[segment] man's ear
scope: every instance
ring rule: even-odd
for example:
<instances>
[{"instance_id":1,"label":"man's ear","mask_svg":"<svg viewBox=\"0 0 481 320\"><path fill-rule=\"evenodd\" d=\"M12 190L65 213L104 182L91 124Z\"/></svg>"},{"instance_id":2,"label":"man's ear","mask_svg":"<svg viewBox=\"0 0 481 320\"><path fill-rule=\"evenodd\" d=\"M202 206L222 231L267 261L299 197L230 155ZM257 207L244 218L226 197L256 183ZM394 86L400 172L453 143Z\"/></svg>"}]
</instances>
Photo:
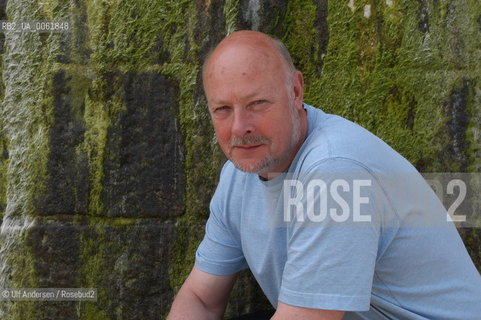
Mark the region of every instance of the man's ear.
<instances>
[{"instance_id":1,"label":"man's ear","mask_svg":"<svg viewBox=\"0 0 481 320\"><path fill-rule=\"evenodd\" d=\"M303 107L303 101L304 85L304 81L302 73L299 71L295 71L295 74L293 75L292 84L294 92L294 100L295 104L298 109L302 109Z\"/></svg>"}]
</instances>

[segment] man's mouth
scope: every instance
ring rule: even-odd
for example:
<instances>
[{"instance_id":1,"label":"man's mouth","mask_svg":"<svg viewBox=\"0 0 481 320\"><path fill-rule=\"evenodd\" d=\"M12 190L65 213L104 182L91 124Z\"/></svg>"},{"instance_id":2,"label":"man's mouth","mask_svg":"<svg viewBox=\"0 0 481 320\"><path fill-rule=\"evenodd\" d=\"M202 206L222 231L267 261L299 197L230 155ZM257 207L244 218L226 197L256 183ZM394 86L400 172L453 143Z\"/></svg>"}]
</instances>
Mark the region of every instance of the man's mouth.
<instances>
[{"instance_id":1,"label":"man's mouth","mask_svg":"<svg viewBox=\"0 0 481 320\"><path fill-rule=\"evenodd\" d=\"M234 148L238 148L244 150L252 150L261 146L263 144L258 144L254 145L234 145Z\"/></svg>"},{"instance_id":2,"label":"man's mouth","mask_svg":"<svg viewBox=\"0 0 481 320\"><path fill-rule=\"evenodd\" d=\"M235 145L231 148L231 152L233 152L239 156L252 156L257 153L257 151L264 145L262 144L250 144L248 145Z\"/></svg>"}]
</instances>

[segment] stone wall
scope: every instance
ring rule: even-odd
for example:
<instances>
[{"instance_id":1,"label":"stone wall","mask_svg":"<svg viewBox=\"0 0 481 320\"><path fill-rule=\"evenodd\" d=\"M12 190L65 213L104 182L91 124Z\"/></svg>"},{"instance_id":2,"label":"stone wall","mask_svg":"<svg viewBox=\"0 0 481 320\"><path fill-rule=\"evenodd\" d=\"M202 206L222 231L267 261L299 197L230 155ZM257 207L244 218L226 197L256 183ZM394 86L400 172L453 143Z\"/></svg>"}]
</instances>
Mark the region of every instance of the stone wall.
<instances>
[{"instance_id":1,"label":"stone wall","mask_svg":"<svg viewBox=\"0 0 481 320\"><path fill-rule=\"evenodd\" d=\"M199 74L201 62L209 50L228 33L240 29L253 29L266 32L284 41L291 52L295 63L304 73L307 85L306 102L356 121L381 137L423 171L480 172L481 78L481 3L477 0L239 0L43 0L2 0L0 4L0 19L13 21L44 20L69 21L70 30L64 33L6 32L0 34L1 63L0 178L0 212L3 217L0 235L0 287L19 288L51 287L98 288L98 302L0 302L0 318L8 320L51 319L157 319L166 315L173 297L192 266L195 249L202 237L209 202L224 158L217 148L208 117ZM262 308L267 303L248 273L243 273L232 297L227 314L232 315ZM461 229L461 233L473 258L481 269L481 234L479 229Z\"/></svg>"}]
</instances>

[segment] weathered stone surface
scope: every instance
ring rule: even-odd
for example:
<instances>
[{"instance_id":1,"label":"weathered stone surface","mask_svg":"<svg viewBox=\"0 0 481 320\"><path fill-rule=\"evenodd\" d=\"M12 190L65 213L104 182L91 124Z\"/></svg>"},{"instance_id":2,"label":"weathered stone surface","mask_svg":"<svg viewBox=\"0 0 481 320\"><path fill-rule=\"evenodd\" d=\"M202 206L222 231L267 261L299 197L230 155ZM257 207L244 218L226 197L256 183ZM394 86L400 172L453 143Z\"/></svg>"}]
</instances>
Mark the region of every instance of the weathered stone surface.
<instances>
[{"instance_id":1,"label":"weathered stone surface","mask_svg":"<svg viewBox=\"0 0 481 320\"><path fill-rule=\"evenodd\" d=\"M113 84L111 94L106 95L108 100L121 100L122 106L112 118L112 122L108 130L103 183L104 188L102 202L105 207L105 215L110 216L135 217L152 217L157 216L170 217L182 215L185 183L183 171L182 136L177 118L176 98L177 85L163 76L152 72L138 73L129 72L125 74L112 74L108 76L108 82Z\"/></svg>"},{"instance_id":2,"label":"weathered stone surface","mask_svg":"<svg viewBox=\"0 0 481 320\"><path fill-rule=\"evenodd\" d=\"M63 19L66 12L71 14L72 32L64 34L6 34L6 53L2 56L6 72L2 109L2 130L0 134L0 202L7 205L0 237L0 287L24 288L47 287L93 287L99 290L99 299L96 303L74 302L1 302L0 319L157 319L168 311L174 294L169 279L170 253L176 238L175 222L167 219L183 213L184 183L182 137L178 120L178 81L163 75L160 69L138 71L106 70L102 65L113 60L111 55L104 59L90 47L91 29L96 29L96 23L90 10L90 24L86 26L88 6L85 2L51 2L38 9L36 2L26 6L19 1L10 1L7 13L10 20ZM162 48L162 38L157 34L151 52L153 57L151 64L160 63L169 57L157 54ZM7 182L9 193L4 198ZM163 217L156 220L149 217Z\"/></svg>"},{"instance_id":3,"label":"weathered stone surface","mask_svg":"<svg viewBox=\"0 0 481 320\"><path fill-rule=\"evenodd\" d=\"M7 202L6 199L7 176L8 156L8 151L7 146L6 139L0 139L0 192L0 217L2 217L5 211Z\"/></svg>"},{"instance_id":4,"label":"weathered stone surface","mask_svg":"<svg viewBox=\"0 0 481 320\"><path fill-rule=\"evenodd\" d=\"M448 169L450 164L456 164L458 168L449 168L453 171L465 172L467 170L468 162L468 156L467 151L468 143L466 140L466 131L469 123L468 106L469 93L470 87L467 78L463 78L459 82L458 86L453 87L449 96L449 100L447 102L446 111L448 119L446 123L448 134L452 143L448 144L445 151L442 155L444 157L443 161Z\"/></svg>"},{"instance_id":5,"label":"weathered stone surface","mask_svg":"<svg viewBox=\"0 0 481 320\"><path fill-rule=\"evenodd\" d=\"M4 213L6 208L6 200L7 178L8 154L8 146L6 138L3 130L4 124L2 119L0 119L0 220ZM5 9L6 5L6 1L0 1L0 20L5 20L6 16ZM2 33L0 33L0 54L3 55L4 49L5 35ZM0 84L0 97L4 97L4 85L2 81ZM0 75L3 71L3 65L0 61Z\"/></svg>"},{"instance_id":6,"label":"weathered stone surface","mask_svg":"<svg viewBox=\"0 0 481 320\"><path fill-rule=\"evenodd\" d=\"M284 19L279 19L279 17L284 17L286 14L287 8L289 1L283 0L279 1L271 0L264 1L254 0L240 0L240 14L238 16L238 29L262 30L267 33L274 34L283 34L285 31L285 26Z\"/></svg>"},{"instance_id":7,"label":"weathered stone surface","mask_svg":"<svg viewBox=\"0 0 481 320\"><path fill-rule=\"evenodd\" d=\"M246 270L241 272L240 272L235 286L231 294L228 306L226 311L226 315L234 317L235 316L262 310L267 310L272 309L272 307L256 282L250 271Z\"/></svg>"},{"instance_id":8,"label":"weathered stone surface","mask_svg":"<svg viewBox=\"0 0 481 320\"><path fill-rule=\"evenodd\" d=\"M155 219L144 219L132 221L128 219L118 220L107 220L90 221L88 231L82 235L81 243L82 281L84 287L98 287L99 297L98 302L85 305L81 313L81 319L157 319L168 312L173 296L169 281L169 264L171 260L172 243L176 241L177 236L174 222Z\"/></svg>"},{"instance_id":9,"label":"weathered stone surface","mask_svg":"<svg viewBox=\"0 0 481 320\"><path fill-rule=\"evenodd\" d=\"M73 92L81 89L74 85L76 81L81 81L75 78L76 75L69 75L65 70L60 70L53 75L51 93L53 98L52 125L49 135L49 156L47 164L48 177L46 183L45 196L39 205L38 212L42 215L69 214L86 214L88 209L89 179L88 163L86 153L78 149L84 139L85 127L85 122L83 118L85 106L83 101L75 98L79 96L79 92Z\"/></svg>"},{"instance_id":10,"label":"weathered stone surface","mask_svg":"<svg viewBox=\"0 0 481 320\"><path fill-rule=\"evenodd\" d=\"M173 295L168 279L171 245L176 239L175 227L173 222L150 219L131 220L78 218L70 215L39 218L10 225L11 237L3 232L2 243L2 254L8 254L5 249L15 250L18 255L10 257L9 280L3 280L15 288L97 288L99 299L95 302L44 302L40 301L8 303L3 302L0 310L3 319L118 319L131 319L139 317L143 319L156 319L161 314L165 314L170 306ZM14 226L17 230L13 234Z\"/></svg>"},{"instance_id":11,"label":"weathered stone surface","mask_svg":"<svg viewBox=\"0 0 481 320\"><path fill-rule=\"evenodd\" d=\"M34 223L23 230L25 241L26 256L30 258L31 267L35 275L35 288L76 288L81 287L80 259L79 240L83 232L82 227L73 222L71 216L57 216L52 220L36 219ZM24 318L28 319L34 315L38 319L78 319L75 302L47 302L31 302L29 307L25 308L21 303L17 303L13 313L17 315L13 319L20 318ZM20 281L21 275L17 274ZM19 286L20 282L15 284Z\"/></svg>"}]
</instances>

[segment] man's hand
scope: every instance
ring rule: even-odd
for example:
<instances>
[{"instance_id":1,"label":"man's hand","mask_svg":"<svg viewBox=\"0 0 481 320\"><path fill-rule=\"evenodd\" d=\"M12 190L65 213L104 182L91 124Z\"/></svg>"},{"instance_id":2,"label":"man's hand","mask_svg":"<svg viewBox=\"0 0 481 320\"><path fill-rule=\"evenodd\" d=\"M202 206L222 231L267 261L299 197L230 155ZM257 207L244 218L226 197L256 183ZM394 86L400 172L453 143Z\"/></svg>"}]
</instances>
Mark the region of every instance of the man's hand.
<instances>
[{"instance_id":1,"label":"man's hand","mask_svg":"<svg viewBox=\"0 0 481 320\"><path fill-rule=\"evenodd\" d=\"M183 285L179 291L172 305L171 310L167 319L170 320L191 319L200 320L221 319L224 313L228 300L229 295L232 289L236 279L237 274L225 276L218 276L206 273L194 267Z\"/></svg>"},{"instance_id":2,"label":"man's hand","mask_svg":"<svg viewBox=\"0 0 481 320\"><path fill-rule=\"evenodd\" d=\"M327 310L312 309L308 308L296 307L279 302L275 313L271 320L289 320L293 319L300 320L342 320L344 313L343 311Z\"/></svg>"}]
</instances>

